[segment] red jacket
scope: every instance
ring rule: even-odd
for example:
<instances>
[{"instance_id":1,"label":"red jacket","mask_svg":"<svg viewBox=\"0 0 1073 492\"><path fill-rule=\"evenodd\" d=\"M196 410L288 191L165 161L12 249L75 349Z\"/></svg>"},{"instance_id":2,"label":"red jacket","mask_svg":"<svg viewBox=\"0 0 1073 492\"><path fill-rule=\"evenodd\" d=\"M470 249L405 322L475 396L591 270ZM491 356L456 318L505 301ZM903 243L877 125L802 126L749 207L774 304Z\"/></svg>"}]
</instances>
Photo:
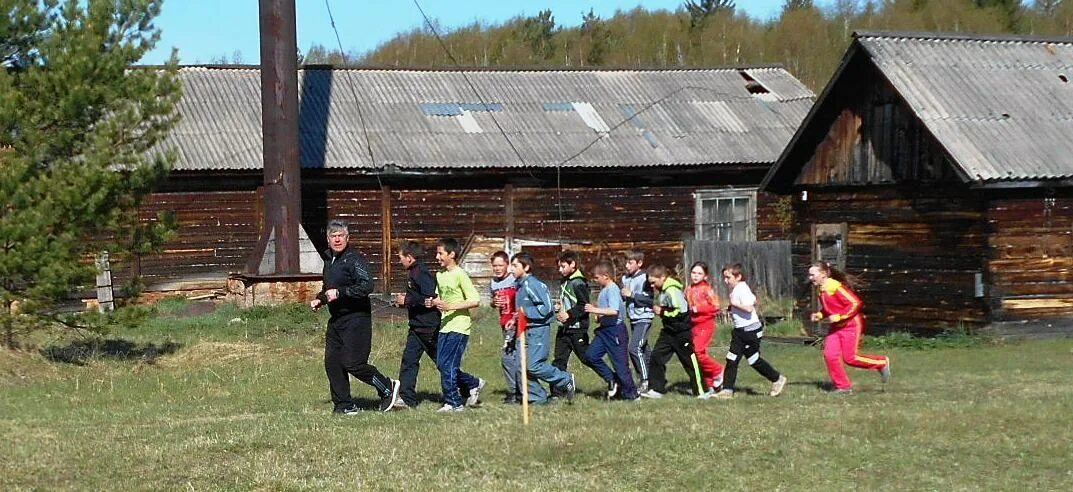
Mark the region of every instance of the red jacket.
<instances>
[{"instance_id":1,"label":"red jacket","mask_svg":"<svg viewBox=\"0 0 1073 492\"><path fill-rule=\"evenodd\" d=\"M855 324L860 324L863 328L863 317L860 312L863 305L859 297L840 282L832 278L827 278L820 289L821 314L827 319L831 320L832 329L838 329Z\"/></svg>"},{"instance_id":2,"label":"red jacket","mask_svg":"<svg viewBox=\"0 0 1073 492\"><path fill-rule=\"evenodd\" d=\"M695 326L713 322L715 316L720 310L718 297L710 285L706 280L699 283L690 285L686 293L687 302L690 308L690 315L692 323Z\"/></svg>"},{"instance_id":3,"label":"red jacket","mask_svg":"<svg viewBox=\"0 0 1073 492\"><path fill-rule=\"evenodd\" d=\"M500 326L505 329L506 325L515 317L516 311L516 293L517 295L516 281L513 275L509 274L507 276L498 279L493 276L490 288L492 297L492 306L495 307L495 298L502 295L507 300L506 304L499 308L500 318Z\"/></svg>"}]
</instances>

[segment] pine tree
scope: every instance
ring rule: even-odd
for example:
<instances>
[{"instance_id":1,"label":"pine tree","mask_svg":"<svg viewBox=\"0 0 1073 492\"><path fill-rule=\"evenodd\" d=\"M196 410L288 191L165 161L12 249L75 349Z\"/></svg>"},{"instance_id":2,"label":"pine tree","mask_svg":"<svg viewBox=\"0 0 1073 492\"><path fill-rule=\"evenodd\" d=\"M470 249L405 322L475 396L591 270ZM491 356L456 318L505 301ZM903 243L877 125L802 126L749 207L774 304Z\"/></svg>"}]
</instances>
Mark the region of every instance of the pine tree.
<instances>
[{"instance_id":1,"label":"pine tree","mask_svg":"<svg viewBox=\"0 0 1073 492\"><path fill-rule=\"evenodd\" d=\"M610 33L606 26L604 21L590 8L589 12L582 16L582 23L580 27L580 33L588 48L586 55L581 61L583 65L599 65L603 63L607 54L610 49Z\"/></svg>"},{"instance_id":2,"label":"pine tree","mask_svg":"<svg viewBox=\"0 0 1073 492\"><path fill-rule=\"evenodd\" d=\"M13 347L17 333L56 322L47 312L56 299L90 285L96 271L92 258L97 251L146 253L159 244L168 233L167 221L140 223L137 208L153 184L165 176L174 155L161 150L163 138L176 121L175 105L180 95L175 54L166 68L131 68L160 38L151 21L160 13L161 0L6 0L0 18L0 182L0 316L0 334L5 345Z\"/></svg>"},{"instance_id":3,"label":"pine tree","mask_svg":"<svg viewBox=\"0 0 1073 492\"><path fill-rule=\"evenodd\" d=\"M525 19L522 25L521 36L528 44L534 56L538 62L549 59L554 55L555 50L555 46L552 41L554 35L556 23L550 9L540 11L537 15Z\"/></svg>"},{"instance_id":4,"label":"pine tree","mask_svg":"<svg viewBox=\"0 0 1073 492\"><path fill-rule=\"evenodd\" d=\"M735 4L733 0L688 0L682 5L690 15L690 27L694 29L702 25L707 18L718 12L723 11L733 12L735 8Z\"/></svg>"}]
</instances>

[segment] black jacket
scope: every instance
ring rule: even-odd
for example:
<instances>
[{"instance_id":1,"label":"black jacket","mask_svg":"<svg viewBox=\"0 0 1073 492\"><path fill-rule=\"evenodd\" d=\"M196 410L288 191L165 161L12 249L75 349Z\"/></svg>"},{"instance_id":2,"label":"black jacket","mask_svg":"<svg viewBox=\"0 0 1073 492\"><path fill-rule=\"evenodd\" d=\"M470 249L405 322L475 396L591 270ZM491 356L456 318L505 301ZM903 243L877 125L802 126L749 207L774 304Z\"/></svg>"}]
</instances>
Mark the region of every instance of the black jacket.
<instances>
[{"instance_id":1,"label":"black jacket","mask_svg":"<svg viewBox=\"0 0 1073 492\"><path fill-rule=\"evenodd\" d=\"M332 318L336 318L352 314L360 314L371 317L371 305L369 296L374 287L369 265L365 257L354 249L349 246L337 255L330 249L321 253L324 261L323 278L323 287L317 298L327 305ZM339 290L339 298L329 303L325 294L326 291L334 288Z\"/></svg>"},{"instance_id":2,"label":"black jacket","mask_svg":"<svg viewBox=\"0 0 1073 492\"><path fill-rule=\"evenodd\" d=\"M586 279L579 269L570 275L562 278L560 299L568 316L568 320L561 322L560 331L573 333L588 332L590 324L590 315L584 311L584 306L590 302L590 288Z\"/></svg>"},{"instance_id":3,"label":"black jacket","mask_svg":"<svg viewBox=\"0 0 1073 492\"><path fill-rule=\"evenodd\" d=\"M437 293L435 279L424 264L419 261L413 264L408 270L408 280L404 306L408 309L409 327L415 331L429 333L439 329L441 317L439 309L433 308L427 308L424 303L426 298L436 297Z\"/></svg>"}]
</instances>

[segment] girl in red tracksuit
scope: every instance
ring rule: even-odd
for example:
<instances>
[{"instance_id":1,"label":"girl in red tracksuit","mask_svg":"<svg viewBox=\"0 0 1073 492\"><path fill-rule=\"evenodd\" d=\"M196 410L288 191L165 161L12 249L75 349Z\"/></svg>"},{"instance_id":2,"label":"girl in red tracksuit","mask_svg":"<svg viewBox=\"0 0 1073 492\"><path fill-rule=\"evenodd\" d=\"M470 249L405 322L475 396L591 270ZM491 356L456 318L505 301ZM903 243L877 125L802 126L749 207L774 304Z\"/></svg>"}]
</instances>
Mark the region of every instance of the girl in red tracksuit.
<instances>
[{"instance_id":1,"label":"girl in red tracksuit","mask_svg":"<svg viewBox=\"0 0 1073 492\"><path fill-rule=\"evenodd\" d=\"M864 328L864 317L861 313L862 302L856 293L851 290L852 283L844 273L833 268L826 262L812 263L809 269L809 281L819 289L820 311L812 314L812 321L830 321L830 329L824 340L824 359L836 393L848 393L852 391L852 384L842 364L878 371L884 384L890 379L890 361L888 356L860 354L857 351Z\"/></svg>"},{"instance_id":2,"label":"girl in red tracksuit","mask_svg":"<svg viewBox=\"0 0 1073 492\"><path fill-rule=\"evenodd\" d=\"M694 263L690 271L691 284L686 293L692 325L692 338L695 354L700 368L705 390L698 398L707 399L714 395L718 390L722 383L723 366L709 356L707 348L714 335L716 327L715 317L719 310L719 302L718 297L708 281L709 266L705 263L699 261Z\"/></svg>"}]
</instances>

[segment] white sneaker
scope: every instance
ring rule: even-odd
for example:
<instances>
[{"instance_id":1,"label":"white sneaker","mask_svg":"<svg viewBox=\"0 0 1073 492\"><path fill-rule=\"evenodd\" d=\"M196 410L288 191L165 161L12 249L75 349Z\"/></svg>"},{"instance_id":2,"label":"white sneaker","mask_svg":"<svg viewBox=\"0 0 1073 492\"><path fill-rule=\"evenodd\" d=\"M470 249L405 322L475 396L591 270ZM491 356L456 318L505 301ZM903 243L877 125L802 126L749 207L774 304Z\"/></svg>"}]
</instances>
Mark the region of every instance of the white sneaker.
<instances>
[{"instance_id":1,"label":"white sneaker","mask_svg":"<svg viewBox=\"0 0 1073 492\"><path fill-rule=\"evenodd\" d=\"M397 398L393 404L393 409L400 410L405 410L410 408L401 398Z\"/></svg>"},{"instance_id":2,"label":"white sneaker","mask_svg":"<svg viewBox=\"0 0 1073 492\"><path fill-rule=\"evenodd\" d=\"M466 406L476 406L480 403L479 396L481 390L485 387L486 381L478 377L478 384L476 388L470 389L470 394L467 398L464 404Z\"/></svg>"},{"instance_id":3,"label":"white sneaker","mask_svg":"<svg viewBox=\"0 0 1073 492\"><path fill-rule=\"evenodd\" d=\"M611 381L608 385L607 395L608 399L614 398L618 393L619 387L616 381Z\"/></svg>"},{"instance_id":4,"label":"white sneaker","mask_svg":"<svg viewBox=\"0 0 1073 492\"><path fill-rule=\"evenodd\" d=\"M780 375L779 379L772 383L771 389L769 394L773 397L779 396L783 390L786 383L787 379L784 375Z\"/></svg>"},{"instance_id":5,"label":"white sneaker","mask_svg":"<svg viewBox=\"0 0 1073 492\"><path fill-rule=\"evenodd\" d=\"M464 406L459 406L455 407L448 404L444 404L441 408L436 411L438 413L446 413L461 412L464 410Z\"/></svg>"},{"instance_id":6,"label":"white sneaker","mask_svg":"<svg viewBox=\"0 0 1073 492\"><path fill-rule=\"evenodd\" d=\"M890 382L891 376L891 362L888 356L887 363L883 367L879 369L880 376L881 380L881 383L886 384Z\"/></svg>"},{"instance_id":7,"label":"white sneaker","mask_svg":"<svg viewBox=\"0 0 1073 492\"><path fill-rule=\"evenodd\" d=\"M712 396L712 398L720 400L726 400L733 399L734 395L734 391L729 389L723 389Z\"/></svg>"},{"instance_id":8,"label":"white sneaker","mask_svg":"<svg viewBox=\"0 0 1073 492\"><path fill-rule=\"evenodd\" d=\"M663 394L652 389L650 389L638 395L644 398L655 399L659 399L663 397Z\"/></svg>"},{"instance_id":9,"label":"white sneaker","mask_svg":"<svg viewBox=\"0 0 1073 492\"><path fill-rule=\"evenodd\" d=\"M711 399L709 398L713 397L716 393L714 386L713 388L709 388L703 393L697 396L697 399L704 400Z\"/></svg>"},{"instance_id":10,"label":"white sneaker","mask_svg":"<svg viewBox=\"0 0 1073 492\"><path fill-rule=\"evenodd\" d=\"M714 379L712 387L714 389L721 389L724 380L723 375L721 372L720 375Z\"/></svg>"}]
</instances>

